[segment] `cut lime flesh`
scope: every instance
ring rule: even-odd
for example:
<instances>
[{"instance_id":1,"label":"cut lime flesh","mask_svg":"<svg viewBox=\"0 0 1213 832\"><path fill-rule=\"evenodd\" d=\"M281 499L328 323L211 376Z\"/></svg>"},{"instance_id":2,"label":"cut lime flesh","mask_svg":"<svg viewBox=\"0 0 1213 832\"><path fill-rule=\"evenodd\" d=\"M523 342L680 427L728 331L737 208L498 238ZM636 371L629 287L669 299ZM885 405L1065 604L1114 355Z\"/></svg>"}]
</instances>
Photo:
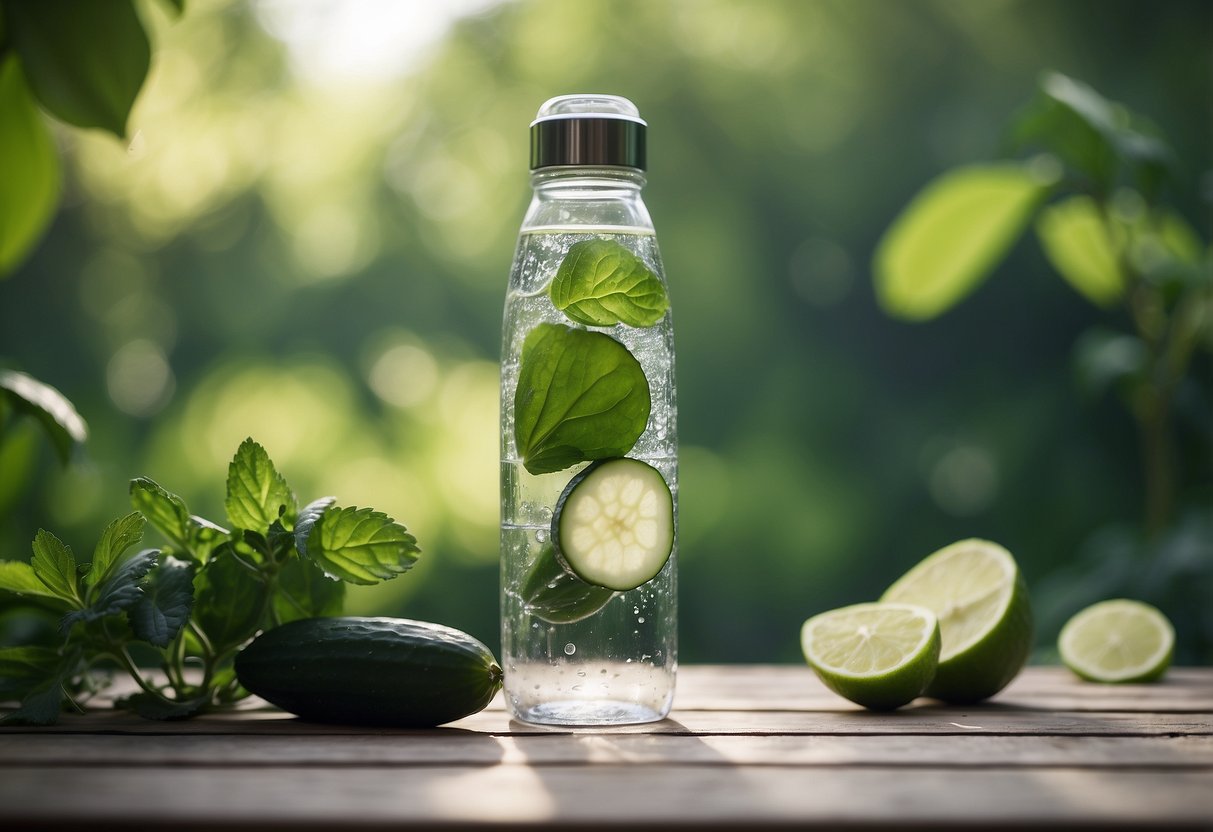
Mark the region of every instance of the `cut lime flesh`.
<instances>
[{"instance_id":1,"label":"cut lime flesh","mask_svg":"<svg viewBox=\"0 0 1213 832\"><path fill-rule=\"evenodd\" d=\"M1153 606L1127 599L1116 599L1095 604L1079 612L1064 625L1058 638L1058 649L1064 663L1082 678L1093 681L1113 683L1142 682L1154 681L1162 677L1170 663L1175 641L1174 629L1166 617Z\"/></svg>"},{"instance_id":2,"label":"cut lime flesh","mask_svg":"<svg viewBox=\"0 0 1213 832\"><path fill-rule=\"evenodd\" d=\"M930 608L939 619L943 647L938 670L927 694L955 703L975 702L995 694L1011 681L1026 661L1032 645L1032 620L1026 585L1012 555L1004 548L987 540L969 539L949 545L921 561L888 589L880 600L919 604Z\"/></svg>"},{"instance_id":3,"label":"cut lime flesh","mask_svg":"<svg viewBox=\"0 0 1213 832\"><path fill-rule=\"evenodd\" d=\"M802 648L807 662L827 687L846 698L871 709L886 710L900 707L920 695L933 678L938 661L940 642L938 622L933 613L924 607L897 603L869 603L849 606L817 615L806 621L801 632Z\"/></svg>"}]
</instances>

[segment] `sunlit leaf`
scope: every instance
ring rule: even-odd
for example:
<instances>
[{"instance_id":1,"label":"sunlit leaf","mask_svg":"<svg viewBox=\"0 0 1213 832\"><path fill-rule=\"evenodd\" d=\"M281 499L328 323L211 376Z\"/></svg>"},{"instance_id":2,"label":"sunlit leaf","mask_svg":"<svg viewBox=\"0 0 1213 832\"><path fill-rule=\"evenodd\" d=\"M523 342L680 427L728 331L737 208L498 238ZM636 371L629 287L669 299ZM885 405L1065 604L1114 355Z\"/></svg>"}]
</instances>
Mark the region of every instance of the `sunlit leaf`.
<instances>
[{"instance_id":1,"label":"sunlit leaf","mask_svg":"<svg viewBox=\"0 0 1213 832\"><path fill-rule=\"evenodd\" d=\"M32 546L34 552L31 562L32 569L38 578L58 597L71 603L80 603L78 587L76 561L71 549L49 531L40 529L36 534Z\"/></svg>"},{"instance_id":2,"label":"sunlit leaf","mask_svg":"<svg viewBox=\"0 0 1213 832\"><path fill-rule=\"evenodd\" d=\"M246 438L239 448L229 466L225 506L229 519L235 527L257 531L266 530L284 514L293 520L296 510L295 497L282 476L278 473L264 448L251 438Z\"/></svg>"},{"instance_id":3,"label":"sunlit leaf","mask_svg":"<svg viewBox=\"0 0 1213 832\"><path fill-rule=\"evenodd\" d=\"M54 143L27 87L20 62L14 55L0 59L0 158L5 166L0 177L0 278L10 273L23 259L39 238L52 218L58 199L60 183L60 167Z\"/></svg>"},{"instance_id":4,"label":"sunlit leaf","mask_svg":"<svg viewBox=\"0 0 1213 832\"><path fill-rule=\"evenodd\" d=\"M191 518L187 507L181 498L165 489L151 479L142 477L131 480L129 489L132 505L150 521L152 525L174 543L183 548L189 547L191 528Z\"/></svg>"},{"instance_id":5,"label":"sunlit leaf","mask_svg":"<svg viewBox=\"0 0 1213 832\"><path fill-rule=\"evenodd\" d=\"M878 298L887 312L906 319L925 320L941 314L970 293L1004 256L1023 231L1048 187L1023 166L1003 164L970 166L948 172L927 185L903 211L881 239L875 257L875 275Z\"/></svg>"},{"instance_id":6,"label":"sunlit leaf","mask_svg":"<svg viewBox=\"0 0 1213 832\"><path fill-rule=\"evenodd\" d=\"M62 600L60 594L50 588L37 577L32 566L28 563L17 561L0 561L0 589L21 595L32 596Z\"/></svg>"},{"instance_id":7,"label":"sunlit leaf","mask_svg":"<svg viewBox=\"0 0 1213 832\"><path fill-rule=\"evenodd\" d=\"M89 571L85 579L88 584L96 585L105 579L121 554L127 549L142 539L146 519L138 512L133 512L120 518L116 519L106 526L95 548Z\"/></svg>"},{"instance_id":8,"label":"sunlit leaf","mask_svg":"<svg viewBox=\"0 0 1213 832\"><path fill-rule=\"evenodd\" d=\"M1035 228L1045 253L1051 264L1071 286L1096 305L1107 306L1119 299L1124 292L1125 280L1118 256L1118 250L1124 241L1114 237L1118 232L1106 222L1096 203L1091 198L1079 196L1069 198L1048 207L1042 211Z\"/></svg>"},{"instance_id":9,"label":"sunlit leaf","mask_svg":"<svg viewBox=\"0 0 1213 832\"><path fill-rule=\"evenodd\" d=\"M330 576L351 583L368 585L392 578L412 567L420 551L413 536L402 526L383 513L366 508L331 506L325 510L310 531L307 542L307 557Z\"/></svg>"},{"instance_id":10,"label":"sunlit leaf","mask_svg":"<svg viewBox=\"0 0 1213 832\"><path fill-rule=\"evenodd\" d=\"M0 394L19 412L27 413L37 419L51 440L61 459L65 464L70 460L73 450L87 438L87 428L83 419L69 400L56 389L21 372L0 369Z\"/></svg>"},{"instance_id":11,"label":"sunlit leaf","mask_svg":"<svg viewBox=\"0 0 1213 832\"><path fill-rule=\"evenodd\" d=\"M78 127L100 127L120 138L125 135L129 113L148 73L151 46L131 0L39 0L35 2L10 2L3 3L8 35L24 65L30 88L45 108L55 116Z\"/></svg>"}]
</instances>

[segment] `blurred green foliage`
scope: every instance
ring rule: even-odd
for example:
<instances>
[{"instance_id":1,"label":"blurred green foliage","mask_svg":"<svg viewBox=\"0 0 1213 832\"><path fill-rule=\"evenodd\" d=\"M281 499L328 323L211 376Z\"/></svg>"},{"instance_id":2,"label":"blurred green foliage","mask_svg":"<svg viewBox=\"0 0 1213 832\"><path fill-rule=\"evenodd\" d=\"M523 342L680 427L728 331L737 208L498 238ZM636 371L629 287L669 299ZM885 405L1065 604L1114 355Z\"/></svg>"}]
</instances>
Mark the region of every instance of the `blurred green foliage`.
<instances>
[{"instance_id":1,"label":"blurred green foliage","mask_svg":"<svg viewBox=\"0 0 1213 832\"><path fill-rule=\"evenodd\" d=\"M0 289L0 359L56 386L74 401L90 425L89 459L62 472L24 429L9 431L0 450L0 557L23 558L39 525L80 546L126 505L126 481L142 474L171 484L197 512L216 515L226 461L243 436L257 436L296 488L386 510L416 533L425 553L409 577L349 593L348 610L398 613L453 625L495 644L497 629L497 373L501 304L518 223L528 198L526 128L539 102L558 93L596 89L632 97L650 123L650 185L646 191L670 279L679 361L681 460L680 629L684 661L799 660L798 626L810 613L876 596L909 565L940 546L971 534L1000 541L1019 557L1037 604L1040 644L1049 644L1067 616L1093 599L1124 593L1155 602L1177 623L1181 661L1213 661L1212 532L1208 385L1175 405L1183 519L1145 554L1135 530L1143 483L1131 419L1110 399L1076 392L1070 360L1077 334L1107 316L1056 280L1037 246L1014 246L996 279L927 327L887 319L865 277L880 234L910 197L940 171L997 154L1005 121L1048 67L1084 81L1165 126L1186 187L1172 195L1177 211L1207 233L1212 85L1205 66L1213 8L1204 2L945 2L672 0L668 2L519 0L469 15L403 76L315 78L284 46L283 4L198 1L178 20L161 4L138 4L155 56L122 144L93 132L54 130L65 160L63 205L44 241ZM0 617L0 637L30 624ZM1194 375L1209 378L1208 357L1198 357Z\"/></svg>"}]
</instances>

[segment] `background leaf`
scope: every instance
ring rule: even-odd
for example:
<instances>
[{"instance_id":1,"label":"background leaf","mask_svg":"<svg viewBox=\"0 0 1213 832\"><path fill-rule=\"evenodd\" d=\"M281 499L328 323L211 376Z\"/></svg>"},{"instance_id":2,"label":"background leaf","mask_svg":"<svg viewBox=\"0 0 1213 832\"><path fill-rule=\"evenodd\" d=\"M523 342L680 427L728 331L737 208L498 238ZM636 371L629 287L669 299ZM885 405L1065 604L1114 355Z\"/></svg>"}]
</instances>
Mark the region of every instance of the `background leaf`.
<instances>
[{"instance_id":1,"label":"background leaf","mask_svg":"<svg viewBox=\"0 0 1213 832\"><path fill-rule=\"evenodd\" d=\"M0 392L16 410L33 416L42 425L64 464L68 463L75 448L87 439L87 428L83 419L69 400L56 389L25 374L17 371L0 369Z\"/></svg>"},{"instance_id":2,"label":"background leaf","mask_svg":"<svg viewBox=\"0 0 1213 832\"><path fill-rule=\"evenodd\" d=\"M22 699L35 689L45 685L49 679L56 678L63 659L55 649L38 646L16 646L0 648L0 700L13 699Z\"/></svg>"},{"instance_id":3,"label":"background leaf","mask_svg":"<svg viewBox=\"0 0 1213 832\"><path fill-rule=\"evenodd\" d=\"M194 598L194 581L196 566L191 562L168 557L155 569L151 571L143 585L143 594L128 611L127 615L135 636L157 647L166 647L174 640L189 618Z\"/></svg>"},{"instance_id":4,"label":"background leaf","mask_svg":"<svg viewBox=\"0 0 1213 832\"><path fill-rule=\"evenodd\" d=\"M38 726L51 725L57 722L64 697L62 677L58 676L30 692L23 700L19 708L0 718L0 723L12 725L34 725Z\"/></svg>"},{"instance_id":5,"label":"background leaf","mask_svg":"<svg viewBox=\"0 0 1213 832\"><path fill-rule=\"evenodd\" d=\"M1047 188L1024 166L1007 164L966 166L944 174L927 185L904 210L882 237L875 255L876 287L879 301L890 314L912 320L926 320L938 316L970 293L1004 256L1022 232Z\"/></svg>"},{"instance_id":6,"label":"background leaf","mask_svg":"<svg viewBox=\"0 0 1213 832\"><path fill-rule=\"evenodd\" d=\"M35 2L5 1L3 7L9 38L23 62L29 85L43 106L55 116L78 127L100 127L120 138L125 135L128 116L149 69L151 46L131 0L39 0Z\"/></svg>"},{"instance_id":7,"label":"background leaf","mask_svg":"<svg viewBox=\"0 0 1213 832\"><path fill-rule=\"evenodd\" d=\"M105 528L95 548L92 562L85 580L89 585L96 585L105 579L123 552L142 539L146 519L138 512L133 512L109 523Z\"/></svg>"},{"instance_id":8,"label":"background leaf","mask_svg":"<svg viewBox=\"0 0 1213 832\"><path fill-rule=\"evenodd\" d=\"M248 437L242 443L229 466L225 507L231 523L238 528L260 531L267 530L278 519L284 508L287 517L293 519L296 509L295 498L284 479L276 470L265 449Z\"/></svg>"},{"instance_id":9,"label":"background leaf","mask_svg":"<svg viewBox=\"0 0 1213 832\"><path fill-rule=\"evenodd\" d=\"M5 160L4 172L0 179L0 277L7 275L21 262L37 241L51 220L58 201L60 182L60 167L54 143L27 87L20 62L15 55L0 57L0 159Z\"/></svg>"},{"instance_id":10,"label":"background leaf","mask_svg":"<svg viewBox=\"0 0 1213 832\"><path fill-rule=\"evenodd\" d=\"M1108 306L1120 298L1125 289L1125 279L1116 253L1124 240L1111 238L1119 227L1109 228L1094 200L1084 196L1072 197L1045 208L1041 213L1036 225L1037 234L1049 262L1068 283L1092 302L1100 306Z\"/></svg>"},{"instance_id":11,"label":"background leaf","mask_svg":"<svg viewBox=\"0 0 1213 832\"><path fill-rule=\"evenodd\" d=\"M383 513L366 508L332 506L325 510L310 532L307 543L308 558L332 577L352 583L367 585L390 579L412 567L420 551L413 536L402 526Z\"/></svg>"},{"instance_id":12,"label":"background leaf","mask_svg":"<svg viewBox=\"0 0 1213 832\"><path fill-rule=\"evenodd\" d=\"M279 573L276 588L272 601L277 621L283 623L302 618L338 616L342 613L345 595L345 584L338 580L329 579L317 565L299 558L293 558L287 562Z\"/></svg>"},{"instance_id":13,"label":"background leaf","mask_svg":"<svg viewBox=\"0 0 1213 832\"><path fill-rule=\"evenodd\" d=\"M41 529L37 533L32 545L34 554L31 563L32 569L40 580L61 599L76 604L81 602L78 591L76 562L71 550L51 532Z\"/></svg>"}]
</instances>

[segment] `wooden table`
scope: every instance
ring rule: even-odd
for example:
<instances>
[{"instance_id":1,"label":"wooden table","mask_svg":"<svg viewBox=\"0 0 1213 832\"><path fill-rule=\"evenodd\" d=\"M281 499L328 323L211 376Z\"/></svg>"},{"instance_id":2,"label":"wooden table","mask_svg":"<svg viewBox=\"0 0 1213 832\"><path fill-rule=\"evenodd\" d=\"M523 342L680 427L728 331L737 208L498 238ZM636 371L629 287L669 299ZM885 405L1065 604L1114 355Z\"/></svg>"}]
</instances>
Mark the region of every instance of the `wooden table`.
<instances>
[{"instance_id":1,"label":"wooden table","mask_svg":"<svg viewBox=\"0 0 1213 832\"><path fill-rule=\"evenodd\" d=\"M1061 668L1030 668L993 701L977 707L947 707L925 701L892 714L867 713L830 694L806 668L791 666L700 666L681 669L675 711L664 723L620 729L547 730L510 721L500 704L446 728L424 731L380 731L308 724L267 708L173 723L155 723L107 710L69 717L51 729L0 728L0 828L13 831L88 822L90 826L269 828L552 827L556 828L801 826L879 828L1122 826L1213 828L1213 669L1172 669L1164 683L1145 687L1082 684Z\"/></svg>"}]
</instances>

